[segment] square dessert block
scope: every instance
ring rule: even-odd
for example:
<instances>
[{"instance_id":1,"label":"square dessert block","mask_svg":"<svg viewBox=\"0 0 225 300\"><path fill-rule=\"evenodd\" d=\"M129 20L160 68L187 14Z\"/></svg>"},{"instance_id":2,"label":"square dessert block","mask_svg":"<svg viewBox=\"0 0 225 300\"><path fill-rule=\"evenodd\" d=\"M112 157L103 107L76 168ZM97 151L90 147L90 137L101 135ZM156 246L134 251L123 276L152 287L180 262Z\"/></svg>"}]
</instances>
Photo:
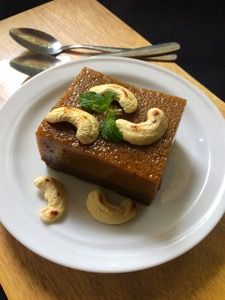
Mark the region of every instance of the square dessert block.
<instances>
[{"instance_id":1,"label":"square dessert block","mask_svg":"<svg viewBox=\"0 0 225 300\"><path fill-rule=\"evenodd\" d=\"M123 141L115 143L105 140L100 135L94 143L87 145L80 143L75 136L76 128L72 125L66 122L56 123L53 124L43 120L37 130L36 135L38 147L40 152L41 158L48 166L56 170L72 174L78 177L98 184L116 191L142 203L149 204L156 194L160 186L170 151L175 135L186 101L186 100L159 92L145 89L121 82L108 76L88 68L84 68L74 80L69 87L58 101L54 107L66 106L80 108L79 98L81 93L87 91L92 87L99 85L114 83L129 89L136 97L138 101L138 109L133 113L129 114L122 112L119 118L125 119L135 123L146 121L147 111L151 108L156 107L164 111L168 121L168 128L164 136L156 142L150 145L144 146L136 146ZM101 124L104 117L103 114L92 113Z\"/></svg>"}]
</instances>

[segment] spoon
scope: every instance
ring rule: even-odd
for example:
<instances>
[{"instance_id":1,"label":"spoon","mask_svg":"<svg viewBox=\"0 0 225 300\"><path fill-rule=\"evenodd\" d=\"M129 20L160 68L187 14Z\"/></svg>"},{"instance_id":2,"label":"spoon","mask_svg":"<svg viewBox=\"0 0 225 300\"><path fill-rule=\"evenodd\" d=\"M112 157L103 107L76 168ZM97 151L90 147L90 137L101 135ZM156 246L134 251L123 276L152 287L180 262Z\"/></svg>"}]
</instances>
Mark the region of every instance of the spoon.
<instances>
[{"instance_id":1,"label":"spoon","mask_svg":"<svg viewBox=\"0 0 225 300\"><path fill-rule=\"evenodd\" d=\"M118 56L127 56L127 54L123 54L122 50L128 52L129 57L136 57L157 55L174 52L180 49L180 45L174 42L166 43L138 48L122 48L101 46L85 45L79 45L81 44L73 45L63 45L54 37L44 32L35 29L29 28L12 28L9 32L10 36L17 42L24 47L27 48L33 52L50 55L56 55L66 50L73 49L85 49L94 50L116 54L118 51Z\"/></svg>"},{"instance_id":2,"label":"spoon","mask_svg":"<svg viewBox=\"0 0 225 300\"><path fill-rule=\"evenodd\" d=\"M30 76L33 76L47 69L55 66L61 63L61 61L53 56L48 55L36 54L35 54L31 52L27 52L22 55L15 58L10 61L10 66L19 71Z\"/></svg>"},{"instance_id":3,"label":"spoon","mask_svg":"<svg viewBox=\"0 0 225 300\"><path fill-rule=\"evenodd\" d=\"M62 63L62 61L53 56L34 53L28 51L23 54L22 55L15 58L10 61L10 66L17 70L30 76L33 76L49 68L53 67ZM172 61L176 60L177 56L176 54L168 54L170 55L157 56L153 57L149 57L149 60L154 61Z\"/></svg>"}]
</instances>

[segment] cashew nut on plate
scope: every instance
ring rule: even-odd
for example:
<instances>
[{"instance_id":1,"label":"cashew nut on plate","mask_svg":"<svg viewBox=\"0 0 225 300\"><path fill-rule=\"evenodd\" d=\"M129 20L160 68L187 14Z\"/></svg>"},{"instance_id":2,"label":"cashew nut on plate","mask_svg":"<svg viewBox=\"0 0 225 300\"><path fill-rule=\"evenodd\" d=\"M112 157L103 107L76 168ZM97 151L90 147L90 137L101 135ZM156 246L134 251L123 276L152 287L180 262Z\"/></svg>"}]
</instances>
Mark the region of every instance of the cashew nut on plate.
<instances>
[{"instance_id":1,"label":"cashew nut on plate","mask_svg":"<svg viewBox=\"0 0 225 300\"><path fill-rule=\"evenodd\" d=\"M67 198L67 194L65 189L61 182L49 176L39 176L33 182L35 186L41 190L44 194L44 199L48 201L48 207L40 209L40 217L43 221L47 223L51 223L55 221L61 217L65 211L66 209Z\"/></svg>"},{"instance_id":2,"label":"cashew nut on plate","mask_svg":"<svg viewBox=\"0 0 225 300\"><path fill-rule=\"evenodd\" d=\"M126 198L121 201L120 205L115 205L110 203L105 197L104 193L100 190L96 189L96 190L91 191L88 195L86 202L86 205L89 212L92 217L97 221L106 224L114 225L117 224L122 224L127 222L133 218L136 214L136 204L130 199Z\"/></svg>"},{"instance_id":3,"label":"cashew nut on plate","mask_svg":"<svg viewBox=\"0 0 225 300\"><path fill-rule=\"evenodd\" d=\"M90 90L91 91L101 94L108 92L114 92L116 93L115 100L119 102L120 105L126 113L130 113L134 112L137 108L138 102L137 104L137 100L134 94L126 88L116 84L102 84L104 85L100 85L92 87Z\"/></svg>"},{"instance_id":4,"label":"cashew nut on plate","mask_svg":"<svg viewBox=\"0 0 225 300\"><path fill-rule=\"evenodd\" d=\"M84 144L89 144L93 142L98 138L99 132L99 124L96 118L92 115L80 109L71 107L59 107L54 109L45 116L45 120L51 123L65 122L69 122L77 128L76 136L79 141Z\"/></svg>"},{"instance_id":5,"label":"cashew nut on plate","mask_svg":"<svg viewBox=\"0 0 225 300\"><path fill-rule=\"evenodd\" d=\"M168 123L165 115L163 111L157 108L150 108L147 113L147 119L145 122L137 123L133 123L123 119L117 119L116 124L123 136L124 140L134 145L139 145L139 146L152 144L161 138L165 133L168 127Z\"/></svg>"}]
</instances>

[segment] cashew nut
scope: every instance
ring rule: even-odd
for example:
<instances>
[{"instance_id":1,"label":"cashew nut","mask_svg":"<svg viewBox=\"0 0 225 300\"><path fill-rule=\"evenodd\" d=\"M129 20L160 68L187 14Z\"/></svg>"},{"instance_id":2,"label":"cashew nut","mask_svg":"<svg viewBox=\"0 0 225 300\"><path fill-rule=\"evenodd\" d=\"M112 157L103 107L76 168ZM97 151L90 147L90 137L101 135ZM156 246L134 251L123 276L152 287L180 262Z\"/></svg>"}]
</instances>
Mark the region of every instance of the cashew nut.
<instances>
[{"instance_id":1,"label":"cashew nut","mask_svg":"<svg viewBox=\"0 0 225 300\"><path fill-rule=\"evenodd\" d=\"M79 141L84 144L89 144L93 142L98 138L99 132L99 124L96 118L92 115L80 109L71 107L59 107L54 109L45 116L45 120L51 123L65 122L69 122L77 128L76 136Z\"/></svg>"},{"instance_id":2,"label":"cashew nut","mask_svg":"<svg viewBox=\"0 0 225 300\"><path fill-rule=\"evenodd\" d=\"M116 124L118 128L121 132L124 140L132 144L141 146L142 145L148 145L153 143L160 139L165 133L168 127L168 123L165 115L163 111L157 108L153 108L148 110L147 117L147 121L136 124L123 119L117 119Z\"/></svg>"},{"instance_id":3,"label":"cashew nut","mask_svg":"<svg viewBox=\"0 0 225 300\"><path fill-rule=\"evenodd\" d=\"M117 100L126 113L130 113L134 112L137 108L137 100L134 94L126 88L116 84L102 84L104 85L100 85L92 87L90 90L91 91L101 94L111 91L116 93L115 100Z\"/></svg>"},{"instance_id":4,"label":"cashew nut","mask_svg":"<svg viewBox=\"0 0 225 300\"><path fill-rule=\"evenodd\" d=\"M67 194L63 185L57 180L49 176L40 176L35 179L33 183L38 188L44 193L44 197L48 202L48 207L40 209L40 217L43 221L47 223L51 223L58 219L62 216L65 211L66 207Z\"/></svg>"},{"instance_id":5,"label":"cashew nut","mask_svg":"<svg viewBox=\"0 0 225 300\"><path fill-rule=\"evenodd\" d=\"M120 224L127 222L133 218L136 214L136 206L134 202L130 199L126 198L121 201L120 205L116 205L112 204L107 201L103 192L99 190L94 190L89 193L89 194L86 201L87 208L91 216L96 220L102 223L111 225Z\"/></svg>"}]
</instances>

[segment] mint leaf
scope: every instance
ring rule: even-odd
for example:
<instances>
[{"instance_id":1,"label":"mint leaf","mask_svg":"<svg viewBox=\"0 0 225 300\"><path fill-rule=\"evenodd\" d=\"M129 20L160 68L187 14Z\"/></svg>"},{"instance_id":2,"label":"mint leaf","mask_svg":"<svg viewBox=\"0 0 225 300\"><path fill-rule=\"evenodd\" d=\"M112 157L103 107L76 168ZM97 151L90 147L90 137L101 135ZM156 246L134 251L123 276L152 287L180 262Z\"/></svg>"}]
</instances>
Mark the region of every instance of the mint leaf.
<instances>
[{"instance_id":1,"label":"mint leaf","mask_svg":"<svg viewBox=\"0 0 225 300\"><path fill-rule=\"evenodd\" d=\"M123 140L123 138L122 133L121 133L116 125L116 116L114 112L110 111L108 111L106 115L106 117L101 126L101 130L100 131L103 138L109 141L116 142Z\"/></svg>"},{"instance_id":2,"label":"mint leaf","mask_svg":"<svg viewBox=\"0 0 225 300\"><path fill-rule=\"evenodd\" d=\"M80 95L80 104L83 109L90 110L95 112L100 113L107 111L116 94L113 92L108 92L102 95L95 92L89 91L85 92Z\"/></svg>"}]
</instances>

